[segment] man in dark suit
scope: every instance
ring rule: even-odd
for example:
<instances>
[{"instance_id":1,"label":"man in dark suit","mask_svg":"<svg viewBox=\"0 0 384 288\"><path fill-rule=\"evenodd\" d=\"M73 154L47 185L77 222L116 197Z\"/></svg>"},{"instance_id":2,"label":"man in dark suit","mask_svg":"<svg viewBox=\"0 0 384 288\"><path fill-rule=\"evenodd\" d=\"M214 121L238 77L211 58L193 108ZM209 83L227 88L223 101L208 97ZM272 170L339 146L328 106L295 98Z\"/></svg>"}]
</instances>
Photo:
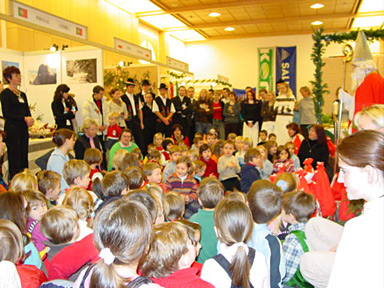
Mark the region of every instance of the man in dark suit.
<instances>
[{"instance_id":1,"label":"man in dark suit","mask_svg":"<svg viewBox=\"0 0 384 288\"><path fill-rule=\"evenodd\" d=\"M139 97L140 101L144 103L145 94L150 93L152 96L154 100L156 96L156 94L150 91L151 89L151 85L149 81L150 80L144 79L142 82L142 91L135 96Z\"/></svg>"},{"instance_id":2,"label":"man in dark suit","mask_svg":"<svg viewBox=\"0 0 384 288\"><path fill-rule=\"evenodd\" d=\"M128 116L125 121L128 128L132 131L134 138L135 143L138 145L144 156L147 151L144 142L144 136L143 132L144 126L143 122L142 109L143 103L139 94L133 95L135 86L134 80L132 78L128 78L126 82L125 81L126 87L126 94L122 95L121 99L125 104L127 106Z\"/></svg>"},{"instance_id":3,"label":"man in dark suit","mask_svg":"<svg viewBox=\"0 0 384 288\"><path fill-rule=\"evenodd\" d=\"M188 136L191 142L193 138L193 135L191 135L191 128L193 124L192 117L193 109L191 99L185 95L187 91L185 87L186 86L180 86L178 92L178 96L174 97L172 100L173 103L176 111L174 115L173 116L173 123L175 124L179 124L182 126L183 130L184 136Z\"/></svg>"},{"instance_id":4,"label":"man in dark suit","mask_svg":"<svg viewBox=\"0 0 384 288\"><path fill-rule=\"evenodd\" d=\"M160 95L156 97L152 110L158 117L156 125L156 132L160 132L166 136L164 137L171 137L171 129L173 125L172 120L175 110L172 100L168 98L168 90L167 86L163 83L161 83L159 89Z\"/></svg>"}]
</instances>

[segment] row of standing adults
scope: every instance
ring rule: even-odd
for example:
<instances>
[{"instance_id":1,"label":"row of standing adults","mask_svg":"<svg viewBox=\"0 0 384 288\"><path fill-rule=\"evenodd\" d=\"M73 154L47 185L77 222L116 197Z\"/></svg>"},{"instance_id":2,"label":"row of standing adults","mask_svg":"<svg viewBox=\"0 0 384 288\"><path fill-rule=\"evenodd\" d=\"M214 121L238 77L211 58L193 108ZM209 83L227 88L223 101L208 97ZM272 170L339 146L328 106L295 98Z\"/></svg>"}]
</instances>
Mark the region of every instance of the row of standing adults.
<instances>
[{"instance_id":1,"label":"row of standing adults","mask_svg":"<svg viewBox=\"0 0 384 288\"><path fill-rule=\"evenodd\" d=\"M93 119L97 122L97 129L98 143L86 134L82 140L85 148L101 146L101 149L105 150L104 138L108 131L108 117L111 112L117 112L119 116L118 125L131 130L135 141L145 155L147 145L153 141L153 135L157 132L162 132L166 137L170 137L175 124L180 125L183 133L192 142L194 132L201 132L206 135L211 127L215 127L219 132L220 138L224 138L231 132L253 139L256 144L258 140L258 133L262 126L264 115L264 125L272 127L279 138L279 142L283 143L283 138L287 136L285 125L292 121L295 98L290 91L288 84L283 81L278 83L279 95L273 102L273 110L264 90L257 98L252 88L247 90L245 101L239 102L234 92L230 92L227 88L223 89L222 100L217 93L210 99L205 91L201 92L198 100L194 101L194 88L179 86L178 95L170 100L168 96L168 90L165 84L161 84L159 88L160 95L156 97L150 90L151 85L147 79L142 82L142 92L134 94L136 84L132 78L128 78L126 82L126 93L121 96L119 90L115 89L111 90L111 100L107 103L104 96L104 88L100 86L95 86L91 97L85 101L82 107L82 114L84 121L88 118ZM28 127L33 125L34 121L30 113L26 94L17 89L21 82L20 70L16 67L12 66L6 68L2 74L10 86L1 93L1 101L5 122L6 141L8 149L9 169L10 178L28 166ZM69 94L70 87L62 83L56 89L51 107L57 127L73 130L76 124L75 119L78 108L75 101ZM275 123L270 126L269 122Z\"/></svg>"}]
</instances>

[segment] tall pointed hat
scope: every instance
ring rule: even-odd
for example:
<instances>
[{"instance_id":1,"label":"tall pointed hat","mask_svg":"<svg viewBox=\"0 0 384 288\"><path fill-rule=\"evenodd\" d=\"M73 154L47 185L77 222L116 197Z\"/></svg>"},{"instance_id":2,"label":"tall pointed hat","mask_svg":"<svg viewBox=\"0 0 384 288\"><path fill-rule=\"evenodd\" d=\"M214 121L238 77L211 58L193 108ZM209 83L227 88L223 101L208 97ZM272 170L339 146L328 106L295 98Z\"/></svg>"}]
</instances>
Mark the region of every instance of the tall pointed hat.
<instances>
[{"instance_id":1,"label":"tall pointed hat","mask_svg":"<svg viewBox=\"0 0 384 288\"><path fill-rule=\"evenodd\" d=\"M354 63L358 62L363 61L373 60L371 52L364 32L363 31L359 31L356 39L356 43L353 60L351 61Z\"/></svg>"}]
</instances>

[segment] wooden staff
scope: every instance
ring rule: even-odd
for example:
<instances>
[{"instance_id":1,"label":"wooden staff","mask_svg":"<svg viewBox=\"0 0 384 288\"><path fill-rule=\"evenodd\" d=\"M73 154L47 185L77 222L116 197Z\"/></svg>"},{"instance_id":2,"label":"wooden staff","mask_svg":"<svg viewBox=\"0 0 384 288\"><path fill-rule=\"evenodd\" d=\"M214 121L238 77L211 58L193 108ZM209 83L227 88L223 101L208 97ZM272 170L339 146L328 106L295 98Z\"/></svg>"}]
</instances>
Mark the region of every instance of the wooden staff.
<instances>
[{"instance_id":1,"label":"wooden staff","mask_svg":"<svg viewBox=\"0 0 384 288\"><path fill-rule=\"evenodd\" d=\"M342 87L343 91L345 91L344 87L345 87L347 65L347 63L351 61L353 57L353 49L351 45L349 44L345 44L342 49L342 52L345 57L343 61L344 65L344 71ZM339 97L338 115L336 123L335 136L335 144L339 144L341 140L341 123L342 119L343 103L342 99Z\"/></svg>"}]
</instances>

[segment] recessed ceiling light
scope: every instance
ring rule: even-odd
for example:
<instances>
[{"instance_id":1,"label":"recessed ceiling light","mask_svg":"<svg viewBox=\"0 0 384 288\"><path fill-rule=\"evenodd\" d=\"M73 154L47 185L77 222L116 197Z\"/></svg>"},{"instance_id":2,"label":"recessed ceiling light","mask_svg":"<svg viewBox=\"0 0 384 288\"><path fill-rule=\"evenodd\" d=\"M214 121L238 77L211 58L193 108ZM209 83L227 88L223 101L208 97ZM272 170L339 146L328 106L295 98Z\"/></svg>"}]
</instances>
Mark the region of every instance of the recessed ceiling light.
<instances>
[{"instance_id":1,"label":"recessed ceiling light","mask_svg":"<svg viewBox=\"0 0 384 288\"><path fill-rule=\"evenodd\" d=\"M221 16L221 13L216 12L212 12L208 15L211 17L217 17Z\"/></svg>"},{"instance_id":2,"label":"recessed ceiling light","mask_svg":"<svg viewBox=\"0 0 384 288\"><path fill-rule=\"evenodd\" d=\"M230 32L230 31L234 31L236 29L232 27L227 27L223 30Z\"/></svg>"},{"instance_id":3,"label":"recessed ceiling light","mask_svg":"<svg viewBox=\"0 0 384 288\"><path fill-rule=\"evenodd\" d=\"M315 21L310 24L314 25L321 25L324 23L321 21Z\"/></svg>"},{"instance_id":4,"label":"recessed ceiling light","mask_svg":"<svg viewBox=\"0 0 384 288\"><path fill-rule=\"evenodd\" d=\"M315 9L319 9L324 7L324 5L319 3L318 3L311 5L310 8Z\"/></svg>"}]
</instances>

